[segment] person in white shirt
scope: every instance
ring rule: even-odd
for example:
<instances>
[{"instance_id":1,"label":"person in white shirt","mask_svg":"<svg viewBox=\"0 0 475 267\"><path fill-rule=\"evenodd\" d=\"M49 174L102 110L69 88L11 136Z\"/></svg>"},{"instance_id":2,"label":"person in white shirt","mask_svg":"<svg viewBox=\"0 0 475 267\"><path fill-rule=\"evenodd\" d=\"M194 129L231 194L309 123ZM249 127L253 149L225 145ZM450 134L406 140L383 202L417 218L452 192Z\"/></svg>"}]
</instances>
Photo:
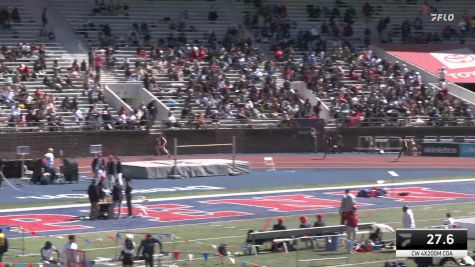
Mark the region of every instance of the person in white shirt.
<instances>
[{"instance_id":1,"label":"person in white shirt","mask_svg":"<svg viewBox=\"0 0 475 267\"><path fill-rule=\"evenodd\" d=\"M403 224L404 228L416 228L414 217L412 210L408 207L407 206L403 206L402 211L403 209Z\"/></svg>"},{"instance_id":2,"label":"person in white shirt","mask_svg":"<svg viewBox=\"0 0 475 267\"><path fill-rule=\"evenodd\" d=\"M68 242L64 245L62 250L61 253L62 257L62 261L66 264L67 264L68 260L72 260L70 257L74 256L70 253L67 252L70 250L77 250L78 248L78 246L76 242L75 235L69 235L68 238Z\"/></svg>"},{"instance_id":3,"label":"person in white shirt","mask_svg":"<svg viewBox=\"0 0 475 267\"><path fill-rule=\"evenodd\" d=\"M54 265L58 264L58 261L61 257L61 255L58 249L54 246L52 244L50 241L46 241L44 246L41 250L40 255L41 253L42 262L46 264L50 264ZM57 253L57 257L54 257L53 253Z\"/></svg>"},{"instance_id":4,"label":"person in white shirt","mask_svg":"<svg viewBox=\"0 0 475 267\"><path fill-rule=\"evenodd\" d=\"M452 228L457 225L455 225L455 220L451 215L451 213L447 213L446 216L446 220L444 221L444 225L450 226L448 227L451 228Z\"/></svg>"},{"instance_id":5,"label":"person in white shirt","mask_svg":"<svg viewBox=\"0 0 475 267\"><path fill-rule=\"evenodd\" d=\"M54 153L53 155L54 149L52 148L48 148L47 152L44 156L44 158L46 161L46 167L51 168L55 167L54 166Z\"/></svg>"},{"instance_id":6,"label":"person in white shirt","mask_svg":"<svg viewBox=\"0 0 475 267\"><path fill-rule=\"evenodd\" d=\"M171 113L169 113L168 116L166 124L168 128L174 127L178 127L178 125L176 117Z\"/></svg>"},{"instance_id":7,"label":"person in white shirt","mask_svg":"<svg viewBox=\"0 0 475 267\"><path fill-rule=\"evenodd\" d=\"M341 216L341 219L340 224L342 225L346 225L346 213L352 210L353 207L356 206L355 196L349 191L351 190L345 190L345 194L342 196L340 208L339 212Z\"/></svg>"}]
</instances>

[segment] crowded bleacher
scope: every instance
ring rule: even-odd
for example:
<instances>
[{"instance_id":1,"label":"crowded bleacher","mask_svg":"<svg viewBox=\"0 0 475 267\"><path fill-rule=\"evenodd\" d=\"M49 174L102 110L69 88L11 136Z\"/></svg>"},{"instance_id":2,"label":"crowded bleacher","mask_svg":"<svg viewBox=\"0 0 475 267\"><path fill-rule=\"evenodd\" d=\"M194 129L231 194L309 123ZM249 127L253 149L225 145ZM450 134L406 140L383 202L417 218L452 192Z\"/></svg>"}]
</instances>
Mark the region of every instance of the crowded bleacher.
<instances>
[{"instance_id":1,"label":"crowded bleacher","mask_svg":"<svg viewBox=\"0 0 475 267\"><path fill-rule=\"evenodd\" d=\"M154 101L159 101L170 110L157 126L163 128L291 127L293 119L322 118L321 111L327 109L326 125L332 127L433 125L437 126L472 125L472 112L468 103L449 94L445 80L429 85L418 71L405 64L379 57L368 46L374 42L422 42L452 42L455 35L461 43L471 39L471 19L467 9L460 9L462 16L446 26L454 29L435 32L426 15L434 9L443 10L449 6L444 1L408 2L406 9L411 11L404 17L397 16L401 10L391 3L382 7L372 0L356 6L342 1L325 1L316 5L304 0L284 4L272 1L238 1L232 5L240 12L232 12L220 1L206 2L136 1L132 3L101 1L85 4L73 4L68 1L53 0L54 6L89 48L80 59L70 57L55 40L55 34L49 26L45 9L39 22L32 19L24 5L21 10L13 5L2 10L0 20L3 30L15 35L2 37L1 73L3 80L1 121L5 129L52 130L79 129L147 129L157 117ZM113 108L107 105L103 76L118 82L141 83L156 99L132 105L130 110ZM291 84L302 80L314 94L312 102ZM40 29L33 39L22 40L25 22ZM394 29L399 27L397 38Z\"/></svg>"}]
</instances>

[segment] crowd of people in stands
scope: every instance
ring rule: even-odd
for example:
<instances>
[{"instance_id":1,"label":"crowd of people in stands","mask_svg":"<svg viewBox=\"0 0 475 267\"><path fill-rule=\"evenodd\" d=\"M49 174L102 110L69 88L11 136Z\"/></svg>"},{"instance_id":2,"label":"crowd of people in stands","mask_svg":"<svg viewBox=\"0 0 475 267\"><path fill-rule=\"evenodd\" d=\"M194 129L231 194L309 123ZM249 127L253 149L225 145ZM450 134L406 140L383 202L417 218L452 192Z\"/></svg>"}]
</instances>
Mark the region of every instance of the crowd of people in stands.
<instances>
[{"instance_id":1,"label":"crowd of people in stands","mask_svg":"<svg viewBox=\"0 0 475 267\"><path fill-rule=\"evenodd\" d=\"M404 64L397 62L390 62L372 54L371 50L352 51L349 47L341 47L322 59L315 66L313 53L304 55L302 69L300 73L310 89L322 98L331 99L332 113L339 125L349 126L364 125L370 126L387 125L406 125L410 124L425 125L453 125L471 122L472 115L468 104L449 95L445 82L441 82L441 90L428 87L424 82L420 73L410 69ZM333 62L337 62L336 66Z\"/></svg>"},{"instance_id":2,"label":"crowd of people in stands","mask_svg":"<svg viewBox=\"0 0 475 267\"><path fill-rule=\"evenodd\" d=\"M355 8L337 0L333 8L310 5L306 7L309 18L320 21L322 26L299 31L296 36L291 36L292 23L285 4L262 5L258 3L254 12L246 12L243 19L244 25L255 33L253 39L238 27L230 27L222 37L210 30L203 40L189 40L185 33L196 30L188 21L188 10L181 11L179 17L168 20L170 31L165 38L153 39L150 29L155 27L153 22L131 23L132 31L128 37L115 36L110 25L100 25L99 43L104 49L90 49L87 61L74 61L70 68L62 69L58 60L47 66L45 45L22 43L15 47L1 46L0 72L5 81L0 99L1 103L11 107L11 113L7 120L10 125L30 126L43 121L54 130L64 126L66 120L59 114L55 103L60 101L59 112L70 112L76 124L86 123L90 129L145 128L150 127L149 120L157 117L155 104L142 104L131 111L122 109L115 118L110 108L99 108L94 105L105 102L100 82L101 70L122 69L126 80L141 81L146 89L159 96L166 91L157 81L164 78L182 84L172 90L173 95L166 104L173 108L182 104L180 115L171 111L165 123L166 127L180 127L184 125L201 128L211 125L217 127L224 118L246 124L254 120L275 119L278 126L292 126L292 119L321 117L322 102L312 103L291 86L292 81L304 81L309 89L329 104L331 117L339 126L378 125L454 125L471 122L471 111L467 103L449 96L445 82L440 83L441 90L427 87L419 73L398 62L391 62L373 55L371 50L358 48L346 38L333 39L330 50L326 37L350 37L356 16ZM56 99L54 94L38 89L32 95L21 82L40 79L47 88L60 92L80 86L90 107L87 111L80 108L78 96ZM403 23L402 40L409 38L411 29L421 30L423 21L418 17L413 23ZM116 54L124 46L138 47L134 58L117 60ZM363 16L369 21L383 10L367 3L362 6ZM378 34L382 40L391 22L391 17L381 17L377 24ZM267 56L253 44L269 40L273 57ZM99 1L97 15L114 10L128 10L129 6L107 7ZM14 11L9 12L1 11L0 22L17 19ZM218 13L213 8L207 18L212 21L218 19ZM463 16L464 31L468 31L469 13ZM430 12L434 7L425 2L421 12ZM15 70L4 63L21 61ZM364 43L368 44L371 33L368 28ZM32 64L24 64L22 59L31 60ZM97 29L96 25L87 25L92 28Z\"/></svg>"},{"instance_id":3,"label":"crowd of people in stands","mask_svg":"<svg viewBox=\"0 0 475 267\"><path fill-rule=\"evenodd\" d=\"M20 43L15 46L9 46L3 45L0 49L0 76L3 80L0 91L0 104L10 109L10 113L4 112L0 118L7 126L20 128L29 127L39 127L45 130L55 131L64 129L66 124L77 124L83 126L87 129L132 129L149 127L149 123L144 123L148 110L141 108L133 112L123 111L115 117L113 111L107 106L100 108L95 104L105 103L100 80L103 53L93 52L93 59L88 62L85 60L80 63L75 59L69 67L65 68L61 61L57 59L48 62L49 56L46 51L46 46L32 43ZM70 89L83 88L82 95L60 97L56 93L67 93ZM81 107L83 101L79 98L86 98L89 105L87 110ZM26 86L24 82L36 82L31 85ZM11 67L18 62L18 68Z\"/></svg>"},{"instance_id":4,"label":"crowd of people in stands","mask_svg":"<svg viewBox=\"0 0 475 267\"><path fill-rule=\"evenodd\" d=\"M0 7L0 26L4 29L9 30L13 28L12 23L17 23L21 22L21 20L19 12L17 8L15 7L10 10L10 9L6 7L2 7L1 9Z\"/></svg>"},{"instance_id":5,"label":"crowd of people in stands","mask_svg":"<svg viewBox=\"0 0 475 267\"><path fill-rule=\"evenodd\" d=\"M125 61L115 65L123 69L126 79L142 81L146 89L160 93L161 89L156 81L164 75L171 81L186 82L185 86L176 88L174 92L176 99L185 96L180 118L184 123L197 128L203 127L206 121L215 126L223 119L234 119L243 123L256 119L279 119L281 126L290 126L291 118L318 118L322 108L321 103L313 105L292 88L289 82L303 80L321 99L330 99L331 113L338 124L345 126L368 125L403 125L411 124L450 125L459 123L456 117L471 120L471 111L467 104L451 97L444 86L441 91L430 88L423 83L420 74L396 62L389 62L372 55L372 51L364 50L360 51L347 41L333 41L334 50L329 53L323 35L346 37L352 36L336 25L338 18L351 27L356 17L356 10L340 1L333 9L309 6L307 10L310 17L323 17L329 19L321 27L299 32L295 48L289 40L291 23L288 18L285 4L265 5L258 7L255 13L244 13L244 25L257 31L254 39L257 43L263 38L280 41L273 44L274 58L267 60L260 51L253 48L253 41L236 28L230 28L221 41L211 31L206 41L191 43L184 35L176 39L174 33L154 43L148 36L148 23L134 24L134 34L145 38L131 43L138 47L135 62ZM363 7L363 14L369 19L379 8L366 3ZM390 17L385 17L378 22L378 32L381 36L390 23ZM176 127L181 125L174 114L170 113L166 126ZM178 32L184 33L187 26L183 21L170 22L172 28L178 27ZM297 49L312 52L305 53L300 61L294 57ZM239 73L239 79L229 79L230 73ZM179 103L172 98L167 104L174 106ZM181 17L186 18L188 12L184 11ZM340 8L345 8L341 15Z\"/></svg>"}]
</instances>

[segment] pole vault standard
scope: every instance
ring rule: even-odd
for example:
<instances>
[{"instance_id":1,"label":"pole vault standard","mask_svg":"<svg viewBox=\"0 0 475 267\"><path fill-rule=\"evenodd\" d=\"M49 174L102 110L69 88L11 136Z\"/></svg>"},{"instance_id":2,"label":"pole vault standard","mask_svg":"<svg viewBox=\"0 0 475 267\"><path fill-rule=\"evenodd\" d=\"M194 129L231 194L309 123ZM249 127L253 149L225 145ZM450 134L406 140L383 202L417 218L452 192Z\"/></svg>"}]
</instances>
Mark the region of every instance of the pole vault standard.
<instances>
[{"instance_id":1,"label":"pole vault standard","mask_svg":"<svg viewBox=\"0 0 475 267\"><path fill-rule=\"evenodd\" d=\"M178 155L178 149L181 148L190 148L211 147L232 147L232 171L229 175L234 175L237 173L236 170L236 153L237 141L236 136L232 136L232 141L231 143L209 144L187 145L178 145L178 138L174 138L173 141L173 154L174 166L173 166L171 174L170 173L169 178L182 178L182 176L177 173L177 167L178 163L177 159Z\"/></svg>"}]
</instances>

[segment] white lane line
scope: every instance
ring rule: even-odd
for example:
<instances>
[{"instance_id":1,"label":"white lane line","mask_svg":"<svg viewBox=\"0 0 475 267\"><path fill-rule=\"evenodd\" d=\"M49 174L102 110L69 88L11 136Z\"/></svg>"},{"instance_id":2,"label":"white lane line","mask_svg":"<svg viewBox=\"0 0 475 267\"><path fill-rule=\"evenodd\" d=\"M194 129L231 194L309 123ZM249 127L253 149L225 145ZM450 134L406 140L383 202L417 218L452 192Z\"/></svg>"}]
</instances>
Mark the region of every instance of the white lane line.
<instances>
[{"instance_id":1,"label":"white lane line","mask_svg":"<svg viewBox=\"0 0 475 267\"><path fill-rule=\"evenodd\" d=\"M379 184L367 184L365 185L349 185L341 186L323 187L299 189L272 190L268 191L261 191L237 193L209 194L211 195L184 196L165 198L148 199L148 202L167 202L181 200L200 199L224 197L243 196L250 196L266 194L289 193L335 190L355 189L382 186ZM0 213L34 211L38 211L51 210L65 208L90 207L89 202L84 204L74 204L38 207L20 208L4 209L0 210ZM415 185L438 184L446 183L467 182L475 182L475 178L467 178L465 179L451 179L430 181L408 182L387 183L385 186L400 186ZM137 200L132 203L143 203L143 200Z\"/></svg>"},{"instance_id":2,"label":"white lane line","mask_svg":"<svg viewBox=\"0 0 475 267\"><path fill-rule=\"evenodd\" d=\"M399 177L399 174L394 171L388 171L389 174L394 177Z\"/></svg>"}]
</instances>

